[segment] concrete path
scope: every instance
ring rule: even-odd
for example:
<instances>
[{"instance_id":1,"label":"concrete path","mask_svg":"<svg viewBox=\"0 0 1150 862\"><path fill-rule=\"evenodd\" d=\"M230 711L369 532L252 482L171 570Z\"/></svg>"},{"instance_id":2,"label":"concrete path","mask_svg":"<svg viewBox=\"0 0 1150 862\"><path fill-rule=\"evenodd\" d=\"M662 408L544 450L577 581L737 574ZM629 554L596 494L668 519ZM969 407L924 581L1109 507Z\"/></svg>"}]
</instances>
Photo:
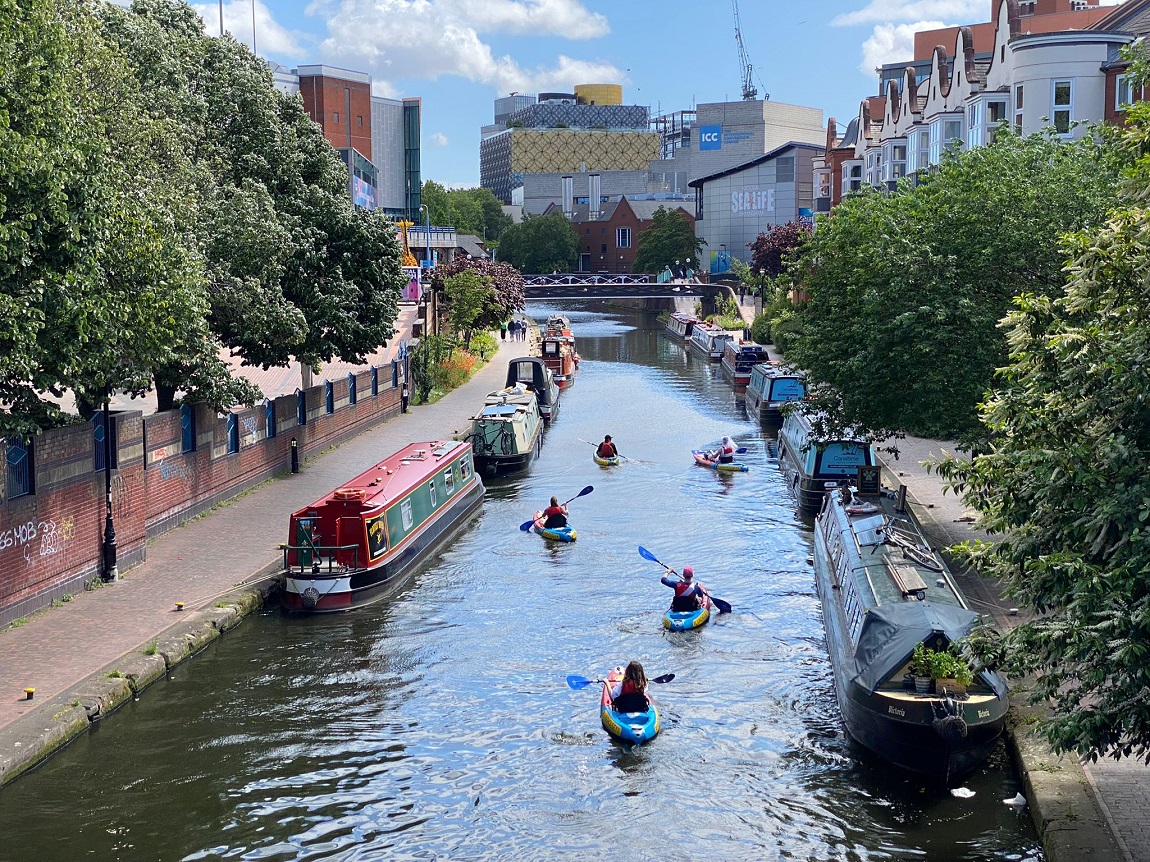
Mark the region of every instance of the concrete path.
<instances>
[{"instance_id":1,"label":"concrete path","mask_svg":"<svg viewBox=\"0 0 1150 862\"><path fill-rule=\"evenodd\" d=\"M197 609L211 608L218 596L233 592L239 584L261 580L279 569L283 559L277 544L285 540L289 513L309 504L378 460L413 441L447 439L465 430L487 393L503 387L508 360L533 351L533 342L500 342L498 352L472 380L434 404L415 407L332 450L306 460L298 474L277 478L155 540L148 546L146 562L123 573L119 581L79 595L66 604L40 612L21 625L0 632L0 754L6 749L4 733L17 721L94 674L99 674L123 656L138 652ZM35 688L35 700L25 700L24 688ZM176 602L184 602L183 610L176 610Z\"/></svg>"}]
</instances>

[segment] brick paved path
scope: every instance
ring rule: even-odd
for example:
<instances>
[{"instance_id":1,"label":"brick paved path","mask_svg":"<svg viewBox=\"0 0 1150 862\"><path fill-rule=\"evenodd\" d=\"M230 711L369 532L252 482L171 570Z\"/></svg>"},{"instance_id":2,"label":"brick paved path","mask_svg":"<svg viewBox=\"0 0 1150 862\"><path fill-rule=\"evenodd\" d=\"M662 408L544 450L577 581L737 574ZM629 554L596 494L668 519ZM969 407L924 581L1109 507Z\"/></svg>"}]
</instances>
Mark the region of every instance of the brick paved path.
<instances>
[{"instance_id":1,"label":"brick paved path","mask_svg":"<svg viewBox=\"0 0 1150 862\"><path fill-rule=\"evenodd\" d=\"M501 342L499 352L472 380L434 404L415 408L358 436L335 449L304 461L300 473L277 479L153 541L148 545L146 562L123 573L120 581L77 596L71 603L36 614L23 625L0 632L0 735L17 719L91 675L111 666L122 656L141 649L182 618L174 604L185 602L183 614L212 604L214 600L247 579L277 570L282 557L277 545L285 539L288 514L317 499L379 459L416 440L447 439L468 427L468 417L477 411L487 393L503 386L508 360L534 348L534 343ZM35 687L35 701L24 700L24 687Z\"/></svg>"}]
</instances>

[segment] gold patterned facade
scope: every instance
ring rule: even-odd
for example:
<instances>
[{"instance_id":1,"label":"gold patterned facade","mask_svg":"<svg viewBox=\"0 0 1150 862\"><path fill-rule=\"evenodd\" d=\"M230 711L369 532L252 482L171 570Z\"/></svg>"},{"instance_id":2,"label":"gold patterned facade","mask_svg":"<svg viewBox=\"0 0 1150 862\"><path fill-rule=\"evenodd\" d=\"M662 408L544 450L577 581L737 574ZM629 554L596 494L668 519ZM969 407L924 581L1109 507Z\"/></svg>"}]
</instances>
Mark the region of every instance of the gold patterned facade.
<instances>
[{"instance_id":1,"label":"gold patterned facade","mask_svg":"<svg viewBox=\"0 0 1150 862\"><path fill-rule=\"evenodd\" d=\"M515 173L571 173L583 171L614 171L647 170L651 161L658 158L660 139L658 134L650 132L548 129L544 130L516 129L511 131L511 171Z\"/></svg>"}]
</instances>

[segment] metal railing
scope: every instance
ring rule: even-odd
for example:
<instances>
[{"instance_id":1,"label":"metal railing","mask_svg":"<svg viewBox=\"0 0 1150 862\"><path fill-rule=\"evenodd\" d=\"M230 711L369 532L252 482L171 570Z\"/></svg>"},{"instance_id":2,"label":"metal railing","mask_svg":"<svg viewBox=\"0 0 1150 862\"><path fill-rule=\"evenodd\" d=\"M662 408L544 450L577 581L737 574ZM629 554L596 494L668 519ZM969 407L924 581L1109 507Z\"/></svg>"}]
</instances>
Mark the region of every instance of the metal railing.
<instances>
[{"instance_id":1,"label":"metal railing","mask_svg":"<svg viewBox=\"0 0 1150 862\"><path fill-rule=\"evenodd\" d=\"M359 544L336 546L313 545L309 544L298 546L285 544L282 548L283 552L283 571L290 576L294 574L315 577L337 577L361 570L358 559ZM352 565L338 563L338 558L341 552L353 551ZM297 553L297 560L302 560L305 555L310 555L310 562L298 562L294 565L289 564L289 553Z\"/></svg>"}]
</instances>

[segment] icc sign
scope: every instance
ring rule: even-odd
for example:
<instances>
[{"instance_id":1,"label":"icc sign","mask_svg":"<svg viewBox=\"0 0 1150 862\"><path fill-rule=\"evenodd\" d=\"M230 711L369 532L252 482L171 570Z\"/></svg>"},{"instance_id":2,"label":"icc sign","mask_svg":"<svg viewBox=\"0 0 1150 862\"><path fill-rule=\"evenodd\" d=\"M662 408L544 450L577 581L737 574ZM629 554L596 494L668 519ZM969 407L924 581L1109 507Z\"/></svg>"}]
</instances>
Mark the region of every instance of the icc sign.
<instances>
[{"instance_id":1,"label":"icc sign","mask_svg":"<svg viewBox=\"0 0 1150 862\"><path fill-rule=\"evenodd\" d=\"M699 148L701 151L710 150L720 150L722 147L722 127L718 125L711 126L701 126L699 129Z\"/></svg>"}]
</instances>

